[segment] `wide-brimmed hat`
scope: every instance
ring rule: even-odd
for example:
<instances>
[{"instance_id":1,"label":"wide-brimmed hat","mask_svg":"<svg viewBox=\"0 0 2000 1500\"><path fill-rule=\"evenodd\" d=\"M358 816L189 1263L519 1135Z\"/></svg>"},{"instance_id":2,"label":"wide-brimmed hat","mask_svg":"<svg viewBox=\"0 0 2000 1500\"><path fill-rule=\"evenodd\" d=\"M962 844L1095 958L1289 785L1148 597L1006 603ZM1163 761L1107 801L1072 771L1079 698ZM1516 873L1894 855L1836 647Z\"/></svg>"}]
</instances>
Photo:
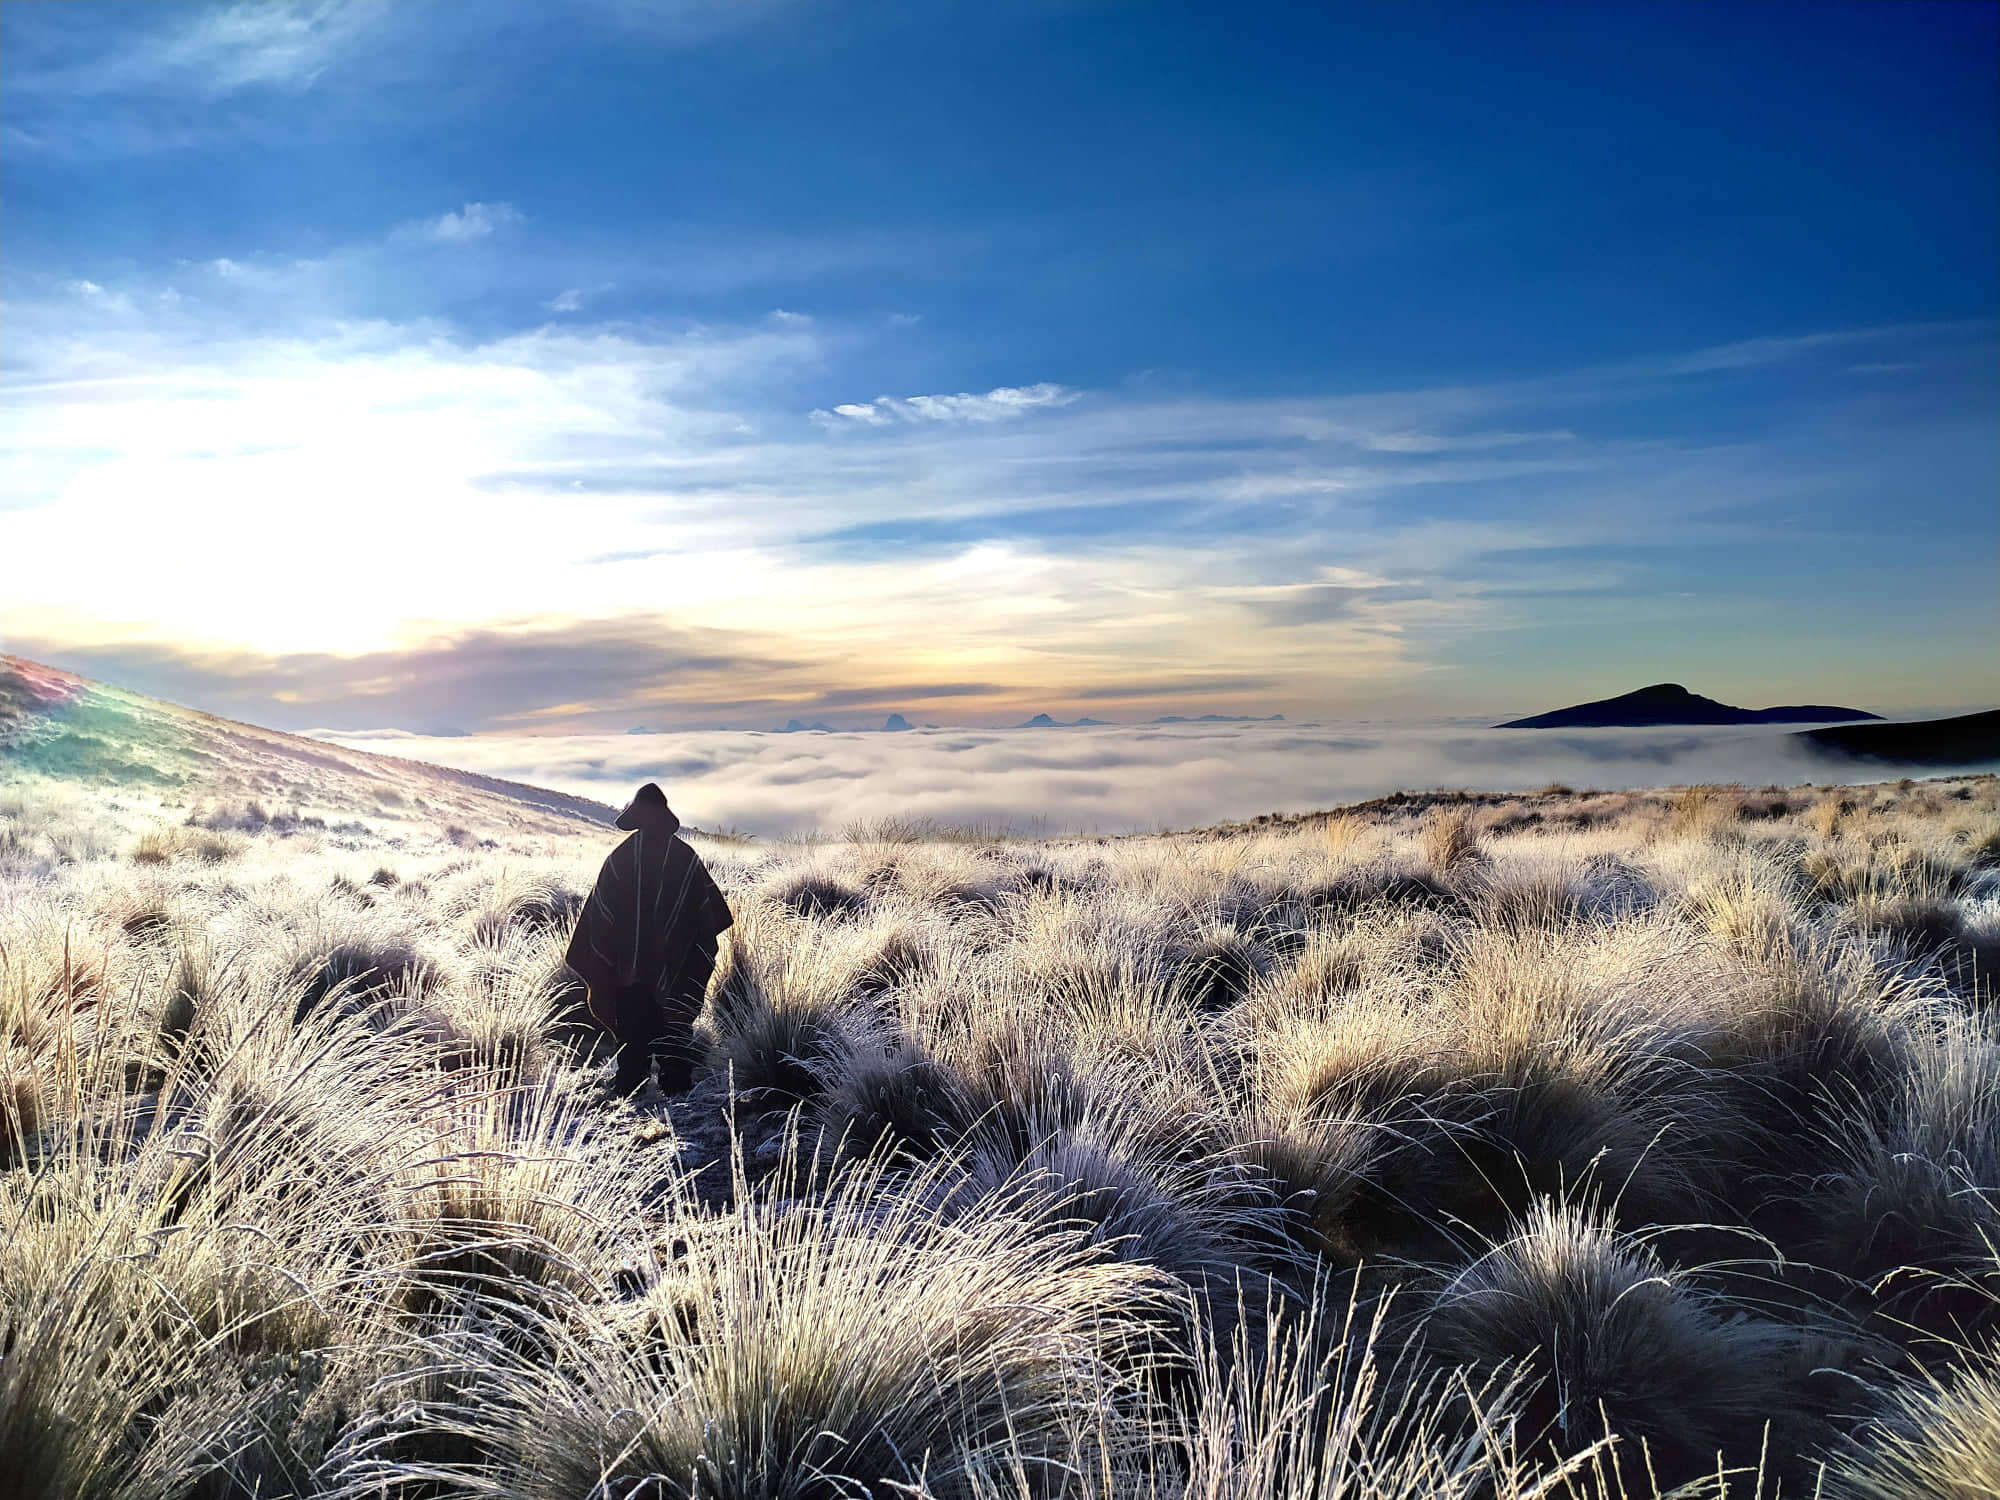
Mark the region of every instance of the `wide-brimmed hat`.
<instances>
[{"instance_id":1,"label":"wide-brimmed hat","mask_svg":"<svg viewBox=\"0 0 2000 1500\"><path fill-rule=\"evenodd\" d=\"M664 792L655 783L649 782L641 786L615 820L615 826L622 830L631 831L638 829L643 809L652 808L665 811L669 808Z\"/></svg>"}]
</instances>

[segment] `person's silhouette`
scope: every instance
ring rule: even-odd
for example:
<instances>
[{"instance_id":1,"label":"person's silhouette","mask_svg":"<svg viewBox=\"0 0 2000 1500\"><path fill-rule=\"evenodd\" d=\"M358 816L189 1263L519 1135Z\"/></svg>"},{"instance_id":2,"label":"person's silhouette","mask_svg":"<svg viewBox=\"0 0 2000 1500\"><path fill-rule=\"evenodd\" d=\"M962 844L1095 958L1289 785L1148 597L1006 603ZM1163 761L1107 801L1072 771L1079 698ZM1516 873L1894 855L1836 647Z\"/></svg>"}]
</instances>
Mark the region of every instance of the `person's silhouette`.
<instances>
[{"instance_id":1,"label":"person's silhouette","mask_svg":"<svg viewBox=\"0 0 2000 1500\"><path fill-rule=\"evenodd\" d=\"M692 1030L716 962L718 935L733 923L729 907L699 856L677 834L680 825L658 785L644 784L616 820L616 827L633 832L606 859L570 942L565 961L586 983L590 1013L620 1041L614 1089L623 1095L638 1091L658 1061L662 1092L677 1094L688 1090L695 1061Z\"/></svg>"}]
</instances>

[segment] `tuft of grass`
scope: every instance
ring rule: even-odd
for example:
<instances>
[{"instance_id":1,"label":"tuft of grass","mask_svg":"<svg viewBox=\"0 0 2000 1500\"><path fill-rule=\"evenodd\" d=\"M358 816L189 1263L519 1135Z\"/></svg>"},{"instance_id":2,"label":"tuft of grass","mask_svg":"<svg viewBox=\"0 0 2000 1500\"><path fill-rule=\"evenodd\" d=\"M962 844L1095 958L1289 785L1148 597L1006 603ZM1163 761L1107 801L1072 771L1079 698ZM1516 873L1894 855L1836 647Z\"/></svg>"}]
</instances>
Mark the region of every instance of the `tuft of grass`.
<instances>
[{"instance_id":1,"label":"tuft of grass","mask_svg":"<svg viewBox=\"0 0 2000 1500\"><path fill-rule=\"evenodd\" d=\"M1683 788L1669 803L1666 832L1670 838L1700 842L1714 842L1729 825L1736 821L1741 798L1739 789L1697 785Z\"/></svg>"},{"instance_id":2,"label":"tuft of grass","mask_svg":"<svg viewBox=\"0 0 2000 1500\"><path fill-rule=\"evenodd\" d=\"M1331 861L1340 862L1349 859L1357 849L1369 832L1369 825L1354 813L1339 813L1328 817L1323 825L1322 836L1325 850Z\"/></svg>"},{"instance_id":3,"label":"tuft of grass","mask_svg":"<svg viewBox=\"0 0 2000 1500\"><path fill-rule=\"evenodd\" d=\"M363 1006L395 994L421 995L432 983L431 969L424 951L405 934L359 927L344 932L325 945L308 947L293 963L291 974L297 981L296 1014L303 1021L329 998L337 996L348 1006Z\"/></svg>"},{"instance_id":4,"label":"tuft of grass","mask_svg":"<svg viewBox=\"0 0 2000 1500\"><path fill-rule=\"evenodd\" d=\"M1517 1232L1456 1273L1438 1292L1423 1328L1434 1358L1484 1369L1519 1369L1535 1381L1522 1403L1523 1435L1566 1453L1606 1436L1623 1440L1616 1471L1631 1483L1653 1474L1666 1485L1691 1482L1723 1466L1756 1465L1770 1421L1791 1419L1780 1377L1791 1336L1774 1325L1732 1316L1662 1264L1644 1245L1577 1206L1544 1201L1532 1208Z\"/></svg>"},{"instance_id":5,"label":"tuft of grass","mask_svg":"<svg viewBox=\"0 0 2000 1500\"><path fill-rule=\"evenodd\" d=\"M467 898L467 923L475 943L503 944L516 929L532 934L559 930L566 935L573 927L587 897L550 877L523 876L506 871L480 892Z\"/></svg>"},{"instance_id":6,"label":"tuft of grass","mask_svg":"<svg viewBox=\"0 0 2000 1500\"><path fill-rule=\"evenodd\" d=\"M1834 839L1839 837L1844 826L1843 820L1855 810L1855 802L1834 794L1823 794L1811 807L1807 814L1808 826L1822 839Z\"/></svg>"},{"instance_id":7,"label":"tuft of grass","mask_svg":"<svg viewBox=\"0 0 2000 1500\"><path fill-rule=\"evenodd\" d=\"M787 1500L846 1493L977 1494L976 1479L1013 1472L1038 1494L1077 1464L1130 1450L1133 1388L1113 1359L1160 1297L1148 1271L1094 1254L1082 1237L1023 1216L1011 1202L972 1202L961 1213L937 1208L933 1176L906 1186L867 1161L833 1168L788 1155L772 1199L686 1229L644 1301L610 1316L584 1306L533 1316L520 1338L497 1331L467 1336L456 1351L466 1393L441 1415L491 1459L478 1472L484 1493L541 1500L595 1493L689 1496L742 1493ZM362 1461L348 1468L349 1485L398 1479L399 1470Z\"/></svg>"},{"instance_id":8,"label":"tuft of grass","mask_svg":"<svg viewBox=\"0 0 2000 1500\"><path fill-rule=\"evenodd\" d=\"M1591 893L1579 870L1554 862L1523 865L1513 862L1485 867L1470 898L1480 920L1488 926L1505 929L1560 929L1578 920L1591 900Z\"/></svg>"},{"instance_id":9,"label":"tuft of grass","mask_svg":"<svg viewBox=\"0 0 2000 1500\"><path fill-rule=\"evenodd\" d=\"M217 958L212 944L184 944L176 953L166 978L158 1031L164 1045L171 1051L177 1051L204 1013L222 1001L226 980L225 967Z\"/></svg>"},{"instance_id":10,"label":"tuft of grass","mask_svg":"<svg viewBox=\"0 0 2000 1500\"><path fill-rule=\"evenodd\" d=\"M1031 1108L1008 1120L989 1113L973 1128L961 1160L969 1188L982 1206L967 1211L988 1212L987 1202L1014 1206L1016 1213L1044 1216L1082 1231L1088 1243L1109 1255L1171 1278L1171 1284L1196 1297L1210 1317L1233 1302L1235 1286L1251 1272L1255 1246L1272 1244L1279 1228L1279 1210L1264 1196L1245 1192L1233 1170L1237 1159L1224 1148L1206 1148L1189 1143L1186 1118L1167 1101L1128 1096L1054 1100L1055 1108L1045 1113ZM1183 1343L1187 1337L1184 1316L1170 1320Z\"/></svg>"},{"instance_id":11,"label":"tuft of grass","mask_svg":"<svg viewBox=\"0 0 2000 1500\"><path fill-rule=\"evenodd\" d=\"M1475 820L1470 810L1462 806L1438 807L1426 816L1422 830L1422 847L1430 868L1441 878L1477 860L1482 852Z\"/></svg>"},{"instance_id":12,"label":"tuft of grass","mask_svg":"<svg viewBox=\"0 0 2000 1500\"><path fill-rule=\"evenodd\" d=\"M1311 1014L1361 987L1375 962L1378 944L1387 945L1378 934L1363 929L1335 936L1322 929L1313 931L1289 965L1276 972L1267 984L1283 1008L1298 1007Z\"/></svg>"},{"instance_id":13,"label":"tuft of grass","mask_svg":"<svg viewBox=\"0 0 2000 1500\"><path fill-rule=\"evenodd\" d=\"M171 861L180 848L180 842L176 830L162 827L151 829L140 836L133 848L130 860L137 865L160 865Z\"/></svg>"},{"instance_id":14,"label":"tuft of grass","mask_svg":"<svg viewBox=\"0 0 2000 1500\"><path fill-rule=\"evenodd\" d=\"M964 1140L975 1114L954 1071L935 1060L906 1050L862 1046L845 1059L816 1103L815 1117L830 1137L864 1153L883 1152L889 1160L933 1161Z\"/></svg>"},{"instance_id":15,"label":"tuft of grass","mask_svg":"<svg viewBox=\"0 0 2000 1500\"><path fill-rule=\"evenodd\" d=\"M1789 1204L1805 1231L1794 1248L1813 1263L1834 1269L1868 1287L1877 1309L1892 1316L1899 1336L1920 1331L1959 1338L2000 1326L2000 1293L1990 1286L1991 1274L1968 1275L1967 1268L1989 1268L1993 1247L2000 1244L2000 1203L1991 1186L2000 1180L2000 1042L1966 1020L1956 1018L1908 1045L1907 1062L1888 1077L1886 1100L1871 1099L1872 1109L1828 1110L1814 1147L1819 1170Z\"/></svg>"},{"instance_id":16,"label":"tuft of grass","mask_svg":"<svg viewBox=\"0 0 2000 1500\"><path fill-rule=\"evenodd\" d=\"M592 1114L587 1095L571 1081L551 1081L454 1099L424 1118L423 1148L395 1180L406 1308L425 1314L477 1296L506 1310L558 1308L610 1281L621 1262L633 1254L646 1196L660 1187L658 1170L619 1152L608 1138L586 1131Z\"/></svg>"},{"instance_id":17,"label":"tuft of grass","mask_svg":"<svg viewBox=\"0 0 2000 1500\"><path fill-rule=\"evenodd\" d=\"M1557 1494L1616 1493L1607 1487L1590 1488L1610 1444L1603 1439L1546 1466L1523 1451L1519 1435L1520 1377L1480 1376L1428 1366L1415 1344L1396 1338L1390 1306L1316 1296L1302 1314L1277 1306L1261 1318L1237 1316L1232 1331L1201 1330L1192 1364L1192 1393L1178 1420L1153 1434L1153 1461L1126 1493L1200 1496L1223 1500L1315 1500L1352 1494L1375 1500L1536 1500ZM1092 1496L1116 1492L1090 1487Z\"/></svg>"},{"instance_id":18,"label":"tuft of grass","mask_svg":"<svg viewBox=\"0 0 2000 1500\"><path fill-rule=\"evenodd\" d=\"M246 851L247 843L240 835L218 830L207 830L188 835L182 842L182 847L197 860L205 864L218 864L238 858Z\"/></svg>"},{"instance_id":19,"label":"tuft of grass","mask_svg":"<svg viewBox=\"0 0 2000 1500\"><path fill-rule=\"evenodd\" d=\"M854 983L863 995L877 996L906 986L937 970L938 954L926 931L914 924L899 923L891 927L875 944L860 966Z\"/></svg>"},{"instance_id":20,"label":"tuft of grass","mask_svg":"<svg viewBox=\"0 0 2000 1500\"><path fill-rule=\"evenodd\" d=\"M865 1019L851 1016L842 999L847 990L845 970L834 954L795 950L761 951L754 945L756 933L770 930L744 923L732 929L711 994L708 1019L716 1038L711 1067L726 1076L733 1094L749 1102L756 1114L781 1114L799 1103L818 1098L851 1056L866 1028Z\"/></svg>"},{"instance_id":21,"label":"tuft of grass","mask_svg":"<svg viewBox=\"0 0 2000 1500\"><path fill-rule=\"evenodd\" d=\"M1995 1476L2000 1474L2000 1365L1989 1351L1972 1351L1968 1364L1940 1371L1925 1370L1917 1381L1900 1382L1883 1392L1868 1427L1841 1447L1829 1463L1823 1493L1831 1500L1904 1500L1921 1495L1929 1500L1987 1500L1994 1492Z\"/></svg>"},{"instance_id":22,"label":"tuft of grass","mask_svg":"<svg viewBox=\"0 0 2000 1500\"><path fill-rule=\"evenodd\" d=\"M769 891L771 898L781 907L797 916L811 918L848 918L858 912L866 902L863 892L855 887L832 877L812 872L804 872L785 879Z\"/></svg>"},{"instance_id":23,"label":"tuft of grass","mask_svg":"<svg viewBox=\"0 0 2000 1500\"><path fill-rule=\"evenodd\" d=\"M1228 925L1214 922L1196 933L1178 967L1175 984L1196 1012L1212 1015L1239 1002L1256 983L1272 974L1274 963L1270 948Z\"/></svg>"}]
</instances>

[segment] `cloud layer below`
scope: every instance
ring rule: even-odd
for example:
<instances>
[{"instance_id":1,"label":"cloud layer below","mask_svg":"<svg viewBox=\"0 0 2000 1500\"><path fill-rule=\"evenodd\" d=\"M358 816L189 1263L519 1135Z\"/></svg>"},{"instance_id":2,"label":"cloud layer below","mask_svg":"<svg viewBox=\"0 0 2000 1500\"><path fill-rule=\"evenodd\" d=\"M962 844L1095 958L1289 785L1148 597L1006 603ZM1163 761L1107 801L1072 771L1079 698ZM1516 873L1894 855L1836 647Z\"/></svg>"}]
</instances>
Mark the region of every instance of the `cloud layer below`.
<instances>
[{"instance_id":1,"label":"cloud layer below","mask_svg":"<svg viewBox=\"0 0 2000 1500\"><path fill-rule=\"evenodd\" d=\"M1460 788L1528 790L1554 782L1605 789L1703 782L1762 784L1881 779L1883 772L1821 760L1772 730L1505 732L1463 723L1326 722L1307 725L1165 726L1046 730L801 734L708 733L661 735L428 738L395 734L324 736L349 746L483 772L616 803L644 780L660 781L684 818L701 828L742 830L766 838L845 829L884 818L920 818L1038 833L1115 833L1193 827L1266 813L1314 811L1403 789Z\"/></svg>"}]
</instances>

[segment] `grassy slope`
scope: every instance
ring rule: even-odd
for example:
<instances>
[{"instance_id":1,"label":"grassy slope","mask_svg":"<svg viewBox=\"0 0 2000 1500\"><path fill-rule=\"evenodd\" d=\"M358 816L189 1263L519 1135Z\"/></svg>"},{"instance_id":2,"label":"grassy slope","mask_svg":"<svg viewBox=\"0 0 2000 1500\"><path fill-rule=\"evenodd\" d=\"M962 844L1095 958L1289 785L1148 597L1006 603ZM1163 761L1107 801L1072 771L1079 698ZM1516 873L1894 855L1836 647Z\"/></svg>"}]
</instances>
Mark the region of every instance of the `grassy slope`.
<instances>
[{"instance_id":1,"label":"grassy slope","mask_svg":"<svg viewBox=\"0 0 2000 1500\"><path fill-rule=\"evenodd\" d=\"M1162 838L991 844L870 838L814 847L702 844L739 917L704 1020L710 1066L687 1099L604 1105L559 952L610 831L494 823L492 848L456 847L416 811L348 833L232 813L223 832L184 821L201 807L116 808L37 778L0 805L0 1495L738 1495L1421 1496L1633 1493L1763 1464L1762 1494L1982 1496L2000 1467L1999 1046L1990 976L2000 945L2000 782L1976 778L1852 789L1387 800L1345 813ZM1706 1492L1755 1493L1743 1472Z\"/></svg>"},{"instance_id":2,"label":"grassy slope","mask_svg":"<svg viewBox=\"0 0 2000 1500\"><path fill-rule=\"evenodd\" d=\"M358 751L223 719L79 677L23 658L0 656L0 785L52 801L88 797L95 803L88 817L77 820L78 834L148 826L165 814L180 813L182 821L257 828L277 819L281 831L337 829L350 839L423 838L456 826L459 838L558 835L608 823L613 810L582 798L472 773Z\"/></svg>"}]
</instances>

